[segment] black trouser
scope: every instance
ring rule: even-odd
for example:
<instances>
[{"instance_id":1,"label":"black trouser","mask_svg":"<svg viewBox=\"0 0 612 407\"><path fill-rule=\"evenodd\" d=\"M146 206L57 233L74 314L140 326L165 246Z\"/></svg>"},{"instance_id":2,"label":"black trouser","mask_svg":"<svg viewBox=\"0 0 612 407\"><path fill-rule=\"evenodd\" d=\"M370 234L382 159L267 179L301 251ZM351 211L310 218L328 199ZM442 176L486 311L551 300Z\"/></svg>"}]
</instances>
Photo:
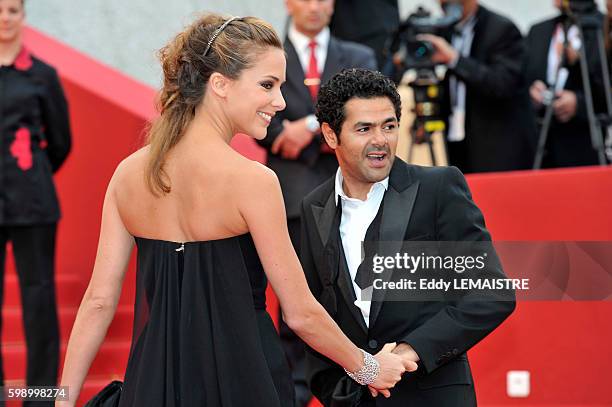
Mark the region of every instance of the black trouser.
<instances>
[{"instance_id":1,"label":"black trouser","mask_svg":"<svg viewBox=\"0 0 612 407\"><path fill-rule=\"evenodd\" d=\"M0 304L3 300L6 245L10 241L12 245L20 289L27 350L27 370L26 385L31 386L55 386L57 382L59 354L59 329L56 302L54 274L54 263L56 228L56 223L42 225L28 226L0 226ZM4 384L4 374L0 360L0 381Z\"/></svg>"},{"instance_id":2,"label":"black trouser","mask_svg":"<svg viewBox=\"0 0 612 407\"><path fill-rule=\"evenodd\" d=\"M301 339L287 326L281 316L279 319L279 332L281 343L287 357L291 371L296 393L296 407L305 407L312 397L306 379L305 352L305 345ZM299 255L300 245L300 218L288 219L288 228L290 237L295 250Z\"/></svg>"}]
</instances>

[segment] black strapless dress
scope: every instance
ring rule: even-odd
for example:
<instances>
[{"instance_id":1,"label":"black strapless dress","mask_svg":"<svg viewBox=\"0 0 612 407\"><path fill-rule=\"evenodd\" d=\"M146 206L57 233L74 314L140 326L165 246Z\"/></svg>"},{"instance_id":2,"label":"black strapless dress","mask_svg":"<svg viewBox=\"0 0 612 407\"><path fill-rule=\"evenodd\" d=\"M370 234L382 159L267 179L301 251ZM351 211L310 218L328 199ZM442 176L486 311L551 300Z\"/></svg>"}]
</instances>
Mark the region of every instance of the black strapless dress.
<instances>
[{"instance_id":1,"label":"black strapless dress","mask_svg":"<svg viewBox=\"0 0 612 407\"><path fill-rule=\"evenodd\" d=\"M135 314L133 338L124 383L120 406L229 406L294 407L293 387L288 366L272 321L265 309L266 278L250 233L218 240L180 243L135 237L138 250Z\"/></svg>"}]
</instances>

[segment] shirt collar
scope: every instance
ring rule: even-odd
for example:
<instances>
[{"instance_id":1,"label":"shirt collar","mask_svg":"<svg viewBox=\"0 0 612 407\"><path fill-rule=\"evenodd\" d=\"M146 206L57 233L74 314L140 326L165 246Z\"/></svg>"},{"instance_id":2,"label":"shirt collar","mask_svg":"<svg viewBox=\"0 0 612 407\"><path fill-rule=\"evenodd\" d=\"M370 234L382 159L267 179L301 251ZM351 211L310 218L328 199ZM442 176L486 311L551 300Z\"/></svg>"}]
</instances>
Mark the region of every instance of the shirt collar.
<instances>
[{"instance_id":1,"label":"shirt collar","mask_svg":"<svg viewBox=\"0 0 612 407\"><path fill-rule=\"evenodd\" d=\"M14 68L21 71L26 71L31 68L33 63L31 55L28 49L23 45L19 53L16 57L13 63Z\"/></svg>"},{"instance_id":2,"label":"shirt collar","mask_svg":"<svg viewBox=\"0 0 612 407\"><path fill-rule=\"evenodd\" d=\"M293 23L291 23L287 35L289 39L294 46L298 53L307 52L309 49L310 38L298 31ZM330 32L329 27L324 27L314 38L319 47L326 50L330 39Z\"/></svg>"},{"instance_id":3,"label":"shirt collar","mask_svg":"<svg viewBox=\"0 0 612 407\"><path fill-rule=\"evenodd\" d=\"M456 24L454 30L458 33L464 34L473 30L474 27L476 22L476 12L473 12L467 19Z\"/></svg>"},{"instance_id":4,"label":"shirt collar","mask_svg":"<svg viewBox=\"0 0 612 407\"><path fill-rule=\"evenodd\" d=\"M335 201L336 207L338 204L338 197L348 200L359 201L358 199L349 197L344 192L342 184L343 184L343 178L340 166L338 168L335 177ZM373 184L367 196L366 200L368 199L375 188L383 187L385 191L388 189L389 177L388 175L386 178L380 181Z\"/></svg>"}]
</instances>

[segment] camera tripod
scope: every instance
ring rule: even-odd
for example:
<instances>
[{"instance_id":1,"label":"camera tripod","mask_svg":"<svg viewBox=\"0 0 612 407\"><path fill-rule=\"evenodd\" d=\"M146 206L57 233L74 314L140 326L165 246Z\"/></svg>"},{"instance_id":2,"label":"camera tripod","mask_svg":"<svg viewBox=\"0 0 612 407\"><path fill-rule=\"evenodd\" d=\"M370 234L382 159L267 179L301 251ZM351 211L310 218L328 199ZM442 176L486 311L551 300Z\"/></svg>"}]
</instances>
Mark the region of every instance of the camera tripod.
<instances>
[{"instance_id":1,"label":"camera tripod","mask_svg":"<svg viewBox=\"0 0 612 407\"><path fill-rule=\"evenodd\" d=\"M559 72L567 65L568 33L570 25L576 25L582 43L578 53L579 62L588 120L590 137L593 149L597 152L598 162L602 166L607 164L606 155L612 161L612 97L610 87L610 79L602 29L603 22L595 7L595 11L586 13L575 12L566 2L564 6L564 14L565 20L563 21L564 39L562 58L557 69L554 82L551 87L555 91L559 81ZM606 114L598 115L595 112L587 58L586 43L584 34L585 30L591 30L595 33L597 41L597 50L602 73L606 105ZM553 98L549 98L546 108L542 125L540 130L535 159L533 169L540 169L546 150L546 146L553 113ZM605 145L601 127L607 128L607 135Z\"/></svg>"},{"instance_id":2,"label":"camera tripod","mask_svg":"<svg viewBox=\"0 0 612 407\"><path fill-rule=\"evenodd\" d=\"M416 78L407 84L413 91L415 104L414 108L415 118L409 130L411 139L411 143L408 152L408 162L412 162L415 144L427 144L431 161L433 166L438 166L438 161L434 149L432 137L433 133L446 131L445 123L441 115L441 108L444 88L441 85L433 68L421 68L416 71Z\"/></svg>"}]
</instances>

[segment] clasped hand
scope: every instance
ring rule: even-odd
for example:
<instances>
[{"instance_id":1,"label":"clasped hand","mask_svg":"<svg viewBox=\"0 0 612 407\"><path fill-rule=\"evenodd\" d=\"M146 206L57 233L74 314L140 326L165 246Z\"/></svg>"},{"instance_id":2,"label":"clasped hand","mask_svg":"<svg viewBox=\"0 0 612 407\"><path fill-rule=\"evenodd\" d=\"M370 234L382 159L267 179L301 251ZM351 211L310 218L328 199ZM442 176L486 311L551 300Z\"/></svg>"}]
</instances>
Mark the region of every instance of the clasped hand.
<instances>
[{"instance_id":1,"label":"clasped hand","mask_svg":"<svg viewBox=\"0 0 612 407\"><path fill-rule=\"evenodd\" d=\"M312 142L314 134L307 129L306 124L306 119L304 118L292 122L287 120L283 120L283 130L277 137L273 143L270 151L274 154L280 154L285 159L293 160L297 159L302 150Z\"/></svg>"},{"instance_id":2,"label":"clasped hand","mask_svg":"<svg viewBox=\"0 0 612 407\"><path fill-rule=\"evenodd\" d=\"M379 363L380 367L380 371L378 376L372 384L367 387L374 398L380 393L385 397L390 397L390 389L394 387L401 379L403 373L416 371L419 357L409 344L401 343L397 346L396 343L388 343L374 356Z\"/></svg>"}]
</instances>

